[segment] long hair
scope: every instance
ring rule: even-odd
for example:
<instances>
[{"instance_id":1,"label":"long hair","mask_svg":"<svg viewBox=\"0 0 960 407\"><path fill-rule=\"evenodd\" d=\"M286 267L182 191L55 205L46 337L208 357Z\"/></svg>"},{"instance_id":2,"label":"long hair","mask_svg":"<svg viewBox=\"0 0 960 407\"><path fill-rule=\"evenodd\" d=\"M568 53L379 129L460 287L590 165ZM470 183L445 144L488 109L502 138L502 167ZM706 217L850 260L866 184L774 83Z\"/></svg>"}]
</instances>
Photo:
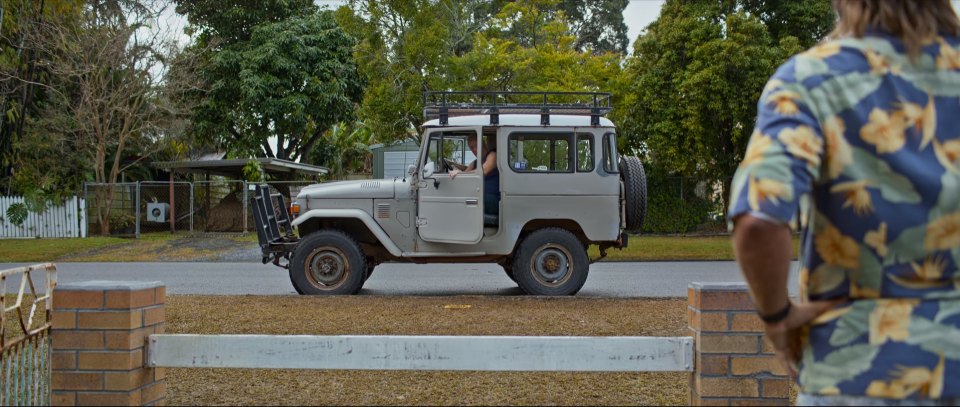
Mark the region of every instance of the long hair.
<instances>
[{"instance_id":1,"label":"long hair","mask_svg":"<svg viewBox=\"0 0 960 407\"><path fill-rule=\"evenodd\" d=\"M899 37L904 43L911 58L915 59L919 56L924 45L939 35L960 35L960 21L948 0L833 0L833 6L839 16L835 29L828 37L835 39L846 36L863 37L868 29L881 29Z\"/></svg>"}]
</instances>

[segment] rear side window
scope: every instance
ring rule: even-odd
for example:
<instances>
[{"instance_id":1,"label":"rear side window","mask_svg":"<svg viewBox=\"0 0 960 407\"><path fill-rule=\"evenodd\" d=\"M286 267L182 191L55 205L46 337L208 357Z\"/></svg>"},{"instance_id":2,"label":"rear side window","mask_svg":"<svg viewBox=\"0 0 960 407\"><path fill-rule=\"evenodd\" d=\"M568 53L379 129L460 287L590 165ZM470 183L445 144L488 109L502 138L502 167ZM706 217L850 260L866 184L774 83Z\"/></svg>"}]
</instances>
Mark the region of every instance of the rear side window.
<instances>
[{"instance_id":1,"label":"rear side window","mask_svg":"<svg viewBox=\"0 0 960 407\"><path fill-rule=\"evenodd\" d=\"M571 148L574 137L573 133L512 133L509 138L508 144L509 164L514 171L524 173L540 173L573 172L575 159L574 154L575 150Z\"/></svg>"},{"instance_id":2,"label":"rear side window","mask_svg":"<svg viewBox=\"0 0 960 407\"><path fill-rule=\"evenodd\" d=\"M594 138L592 134L588 133L581 133L577 135L577 151L576 155L577 161L577 172L592 172L594 168Z\"/></svg>"},{"instance_id":3,"label":"rear side window","mask_svg":"<svg viewBox=\"0 0 960 407\"><path fill-rule=\"evenodd\" d=\"M615 133L608 133L603 136L603 150L604 170L609 173L618 173L619 158L617 153L616 138Z\"/></svg>"}]
</instances>

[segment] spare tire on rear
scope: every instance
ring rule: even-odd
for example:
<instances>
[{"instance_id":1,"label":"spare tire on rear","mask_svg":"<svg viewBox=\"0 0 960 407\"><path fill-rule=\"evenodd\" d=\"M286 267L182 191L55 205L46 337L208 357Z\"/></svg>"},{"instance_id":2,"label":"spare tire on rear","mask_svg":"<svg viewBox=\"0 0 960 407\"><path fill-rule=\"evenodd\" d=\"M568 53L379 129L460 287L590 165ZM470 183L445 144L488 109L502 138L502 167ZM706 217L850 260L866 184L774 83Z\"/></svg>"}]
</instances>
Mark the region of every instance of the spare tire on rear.
<instances>
[{"instance_id":1,"label":"spare tire on rear","mask_svg":"<svg viewBox=\"0 0 960 407\"><path fill-rule=\"evenodd\" d=\"M639 233L642 227L646 213L647 201L647 186L644 168L638 157L634 156L622 156L619 165L620 175L624 183L625 215L626 230L631 233Z\"/></svg>"}]
</instances>

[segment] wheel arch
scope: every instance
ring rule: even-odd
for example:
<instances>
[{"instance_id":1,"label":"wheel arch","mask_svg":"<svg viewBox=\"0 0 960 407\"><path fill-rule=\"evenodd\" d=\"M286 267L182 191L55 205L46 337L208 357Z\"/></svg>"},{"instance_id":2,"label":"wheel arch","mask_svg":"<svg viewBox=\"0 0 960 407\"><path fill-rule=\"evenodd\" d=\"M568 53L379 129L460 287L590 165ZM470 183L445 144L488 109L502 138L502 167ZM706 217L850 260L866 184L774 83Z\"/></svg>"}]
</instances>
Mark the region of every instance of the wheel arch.
<instances>
[{"instance_id":1,"label":"wheel arch","mask_svg":"<svg viewBox=\"0 0 960 407\"><path fill-rule=\"evenodd\" d=\"M591 243L584 230L580 224L574 220L570 219L533 219L524 224L521 230L520 235L515 244L515 248L518 246L525 236L537 230L548 228L558 228L566 230L572 233L582 242L586 245Z\"/></svg>"},{"instance_id":2,"label":"wheel arch","mask_svg":"<svg viewBox=\"0 0 960 407\"><path fill-rule=\"evenodd\" d=\"M315 209L306 212L294 220L292 224L297 227L301 237L306 236L316 231L326 229L337 229L352 235L358 242L365 244L378 245L395 257L400 257L402 253L400 249L368 213L357 209Z\"/></svg>"}]
</instances>

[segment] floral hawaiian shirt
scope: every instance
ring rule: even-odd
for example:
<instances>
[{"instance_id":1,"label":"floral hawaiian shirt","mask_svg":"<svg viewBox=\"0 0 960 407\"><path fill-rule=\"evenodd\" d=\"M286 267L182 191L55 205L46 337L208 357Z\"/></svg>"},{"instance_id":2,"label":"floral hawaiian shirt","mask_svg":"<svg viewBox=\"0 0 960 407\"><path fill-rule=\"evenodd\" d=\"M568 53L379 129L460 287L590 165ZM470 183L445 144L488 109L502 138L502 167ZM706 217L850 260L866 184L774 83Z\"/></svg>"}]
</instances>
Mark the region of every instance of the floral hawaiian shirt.
<instances>
[{"instance_id":1,"label":"floral hawaiian shirt","mask_svg":"<svg viewBox=\"0 0 960 407\"><path fill-rule=\"evenodd\" d=\"M804 300L849 299L844 305L816 319L810 327L799 373L802 392L824 395L857 395L893 399L960 398L960 161L960 38L937 38L926 45L918 59L911 60L900 40L876 31L863 38L847 38L823 44L790 59L773 76L761 95L756 128L733 183L729 219L745 213L789 223L798 217L804 230L800 265L801 296Z\"/></svg>"}]
</instances>

